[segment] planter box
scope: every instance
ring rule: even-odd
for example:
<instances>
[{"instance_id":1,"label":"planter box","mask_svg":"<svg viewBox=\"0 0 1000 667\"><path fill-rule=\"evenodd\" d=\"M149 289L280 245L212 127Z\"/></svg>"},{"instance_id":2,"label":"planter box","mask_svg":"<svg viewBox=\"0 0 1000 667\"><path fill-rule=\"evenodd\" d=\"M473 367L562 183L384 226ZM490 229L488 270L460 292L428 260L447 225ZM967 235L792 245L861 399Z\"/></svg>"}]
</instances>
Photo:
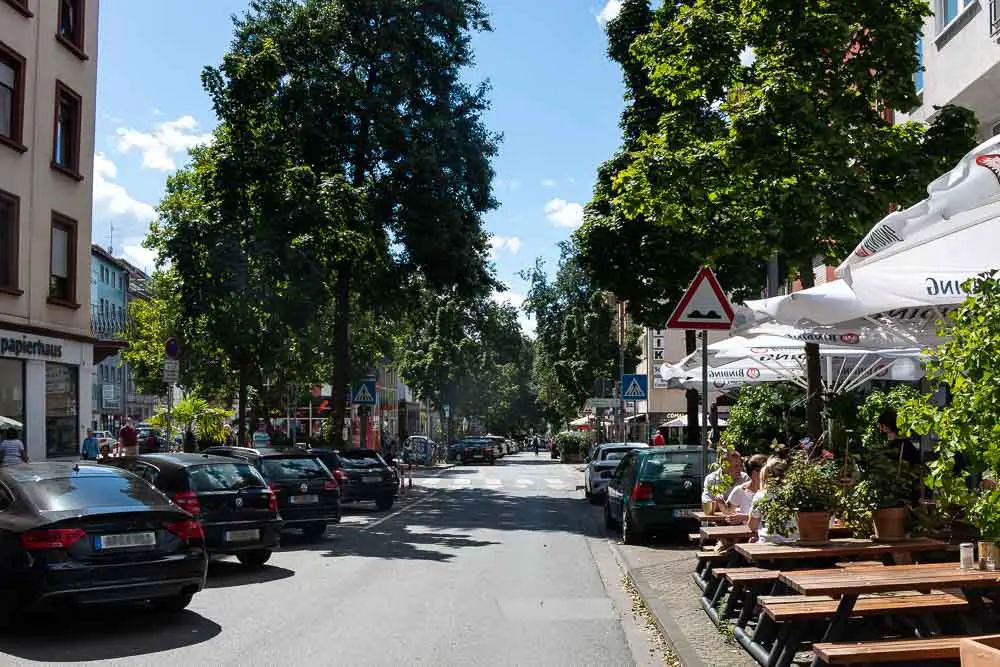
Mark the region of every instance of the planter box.
<instances>
[{"instance_id":1,"label":"planter box","mask_svg":"<svg viewBox=\"0 0 1000 667\"><path fill-rule=\"evenodd\" d=\"M573 454L561 455L560 458L561 462L566 463L583 463L585 456L581 453L579 454Z\"/></svg>"},{"instance_id":2,"label":"planter box","mask_svg":"<svg viewBox=\"0 0 1000 667\"><path fill-rule=\"evenodd\" d=\"M961 667L1000 667L1000 635L991 635L970 639L962 639L960 644Z\"/></svg>"}]
</instances>

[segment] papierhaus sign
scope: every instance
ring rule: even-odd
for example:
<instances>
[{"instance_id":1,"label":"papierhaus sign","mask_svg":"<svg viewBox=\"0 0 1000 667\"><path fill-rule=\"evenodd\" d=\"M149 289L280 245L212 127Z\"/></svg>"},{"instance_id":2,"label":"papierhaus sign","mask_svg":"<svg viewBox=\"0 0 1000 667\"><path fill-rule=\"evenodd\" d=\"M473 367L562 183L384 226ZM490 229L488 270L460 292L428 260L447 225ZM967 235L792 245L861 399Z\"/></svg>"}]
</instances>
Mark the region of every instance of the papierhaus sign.
<instances>
[{"instance_id":1,"label":"papierhaus sign","mask_svg":"<svg viewBox=\"0 0 1000 667\"><path fill-rule=\"evenodd\" d=\"M54 359L60 359L63 355L63 345L51 343L39 339L31 340L25 336L20 338L8 337L0 338L0 356L29 357L42 357Z\"/></svg>"}]
</instances>

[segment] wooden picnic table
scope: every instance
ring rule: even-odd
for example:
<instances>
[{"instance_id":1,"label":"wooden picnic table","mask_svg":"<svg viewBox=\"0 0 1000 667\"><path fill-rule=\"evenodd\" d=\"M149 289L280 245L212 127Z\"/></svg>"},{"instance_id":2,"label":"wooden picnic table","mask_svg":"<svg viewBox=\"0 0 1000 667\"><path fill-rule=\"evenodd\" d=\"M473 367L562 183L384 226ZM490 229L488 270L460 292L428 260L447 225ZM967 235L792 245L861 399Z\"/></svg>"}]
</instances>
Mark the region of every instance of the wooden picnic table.
<instances>
[{"instance_id":1,"label":"wooden picnic table","mask_svg":"<svg viewBox=\"0 0 1000 667\"><path fill-rule=\"evenodd\" d=\"M744 541L750 537L752 533L747 524L737 524L733 525L713 526L702 526L700 530L700 535L703 541L715 539L715 540L726 539L734 541ZM849 537L852 533L851 528L838 526L831 529L831 536L836 538L839 537Z\"/></svg>"},{"instance_id":2,"label":"wooden picnic table","mask_svg":"<svg viewBox=\"0 0 1000 667\"><path fill-rule=\"evenodd\" d=\"M837 558L860 556L868 558L881 556L943 550L947 548L947 543L926 538L917 538L895 542L877 542L868 539L848 538L836 538L823 545L801 545L793 542L776 544L767 542L741 543L734 546L738 553L751 563L755 563L788 560L803 560Z\"/></svg>"},{"instance_id":3,"label":"wooden picnic table","mask_svg":"<svg viewBox=\"0 0 1000 667\"><path fill-rule=\"evenodd\" d=\"M714 524L725 523L731 515L729 515L719 512L708 514L702 511L694 511L691 516L703 524L707 523Z\"/></svg>"},{"instance_id":4,"label":"wooden picnic table","mask_svg":"<svg viewBox=\"0 0 1000 667\"><path fill-rule=\"evenodd\" d=\"M981 599L984 592L1000 589L1000 579L997 572L961 569L957 563L945 563L935 567L927 564L918 566L902 565L878 569L836 569L806 572L782 572L780 579L783 584L803 595L822 595L840 598L836 612L831 618L822 639L823 644L843 640L844 630L860 595L890 593L904 591L924 591L960 588L974 617L986 629L993 629L995 624ZM813 662L814 667L822 663L818 655Z\"/></svg>"}]
</instances>

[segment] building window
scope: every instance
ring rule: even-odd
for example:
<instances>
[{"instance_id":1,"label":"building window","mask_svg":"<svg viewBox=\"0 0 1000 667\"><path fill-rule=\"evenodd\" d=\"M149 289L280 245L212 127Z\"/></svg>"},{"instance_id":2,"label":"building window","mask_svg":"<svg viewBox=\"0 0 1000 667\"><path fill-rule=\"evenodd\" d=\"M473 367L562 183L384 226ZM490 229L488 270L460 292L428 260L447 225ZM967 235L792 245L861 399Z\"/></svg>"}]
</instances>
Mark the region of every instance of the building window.
<instances>
[{"instance_id":1,"label":"building window","mask_svg":"<svg viewBox=\"0 0 1000 667\"><path fill-rule=\"evenodd\" d=\"M84 49L84 31L85 13L84 0L59 0L59 22L56 36L57 40L69 49L73 54L82 59L88 59Z\"/></svg>"},{"instance_id":2,"label":"building window","mask_svg":"<svg viewBox=\"0 0 1000 667\"><path fill-rule=\"evenodd\" d=\"M27 18L33 17L34 15L28 8L28 0L3 0L8 5Z\"/></svg>"},{"instance_id":3,"label":"building window","mask_svg":"<svg viewBox=\"0 0 1000 667\"><path fill-rule=\"evenodd\" d=\"M978 0L938 0L938 30L941 31L953 21L967 8L975 4Z\"/></svg>"},{"instance_id":4,"label":"building window","mask_svg":"<svg viewBox=\"0 0 1000 667\"><path fill-rule=\"evenodd\" d=\"M53 213L51 228L51 243L50 266L49 301L62 305L76 306L76 263L77 225L76 221L59 214Z\"/></svg>"},{"instance_id":5,"label":"building window","mask_svg":"<svg viewBox=\"0 0 1000 667\"><path fill-rule=\"evenodd\" d=\"M23 115L25 76L25 59L0 41L0 142L20 152L27 150L22 143Z\"/></svg>"},{"instance_id":6,"label":"building window","mask_svg":"<svg viewBox=\"0 0 1000 667\"><path fill-rule=\"evenodd\" d=\"M922 92L924 88L924 57L922 36L917 38L916 46L918 66L915 76L915 86L918 94Z\"/></svg>"},{"instance_id":7,"label":"building window","mask_svg":"<svg viewBox=\"0 0 1000 667\"><path fill-rule=\"evenodd\" d=\"M24 391L25 365L23 361L12 359L0 358L0 416L21 424L19 429L22 441L25 441L24 426Z\"/></svg>"},{"instance_id":8,"label":"building window","mask_svg":"<svg viewBox=\"0 0 1000 667\"><path fill-rule=\"evenodd\" d=\"M76 366L46 362L46 457L76 456L78 451L79 394L78 389L79 372Z\"/></svg>"},{"instance_id":9,"label":"building window","mask_svg":"<svg viewBox=\"0 0 1000 667\"><path fill-rule=\"evenodd\" d=\"M19 268L18 264L19 252L19 198L12 194L0 190L0 291L11 293L20 294L18 287Z\"/></svg>"},{"instance_id":10,"label":"building window","mask_svg":"<svg viewBox=\"0 0 1000 667\"><path fill-rule=\"evenodd\" d=\"M80 136L82 120L82 100L80 96L62 83L57 81L56 88L52 166L77 180L82 180L79 170L80 148Z\"/></svg>"}]
</instances>

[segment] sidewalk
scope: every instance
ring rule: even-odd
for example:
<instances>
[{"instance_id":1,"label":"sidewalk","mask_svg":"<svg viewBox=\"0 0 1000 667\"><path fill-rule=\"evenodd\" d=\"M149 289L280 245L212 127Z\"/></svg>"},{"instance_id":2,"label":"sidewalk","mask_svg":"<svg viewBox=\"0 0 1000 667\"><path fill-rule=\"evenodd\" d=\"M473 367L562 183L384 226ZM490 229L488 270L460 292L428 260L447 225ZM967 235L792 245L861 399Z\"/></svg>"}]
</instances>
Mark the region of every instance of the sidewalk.
<instances>
[{"instance_id":1,"label":"sidewalk","mask_svg":"<svg viewBox=\"0 0 1000 667\"><path fill-rule=\"evenodd\" d=\"M757 663L743 650L730 633L723 633L709 620L699 603L700 591L691 578L696 566L695 551L687 547L668 545L658 548L629 547L612 543L616 554L674 652L682 667L757 667Z\"/></svg>"}]
</instances>

